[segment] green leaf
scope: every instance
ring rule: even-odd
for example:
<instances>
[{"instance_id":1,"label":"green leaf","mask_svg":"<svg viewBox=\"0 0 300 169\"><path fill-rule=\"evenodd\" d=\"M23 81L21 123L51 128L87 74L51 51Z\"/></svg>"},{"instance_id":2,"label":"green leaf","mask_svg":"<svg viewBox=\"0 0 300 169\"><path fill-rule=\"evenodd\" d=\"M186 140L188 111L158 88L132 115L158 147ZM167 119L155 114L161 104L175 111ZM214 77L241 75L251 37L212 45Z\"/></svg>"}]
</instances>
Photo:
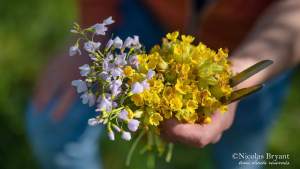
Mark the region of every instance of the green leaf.
<instances>
[{"instance_id":1,"label":"green leaf","mask_svg":"<svg viewBox=\"0 0 300 169\"><path fill-rule=\"evenodd\" d=\"M273 62L272 60L263 60L253 65L241 72L234 76L230 79L230 83L231 87L233 87L237 85L250 77L264 69L270 65L274 63Z\"/></svg>"},{"instance_id":2,"label":"green leaf","mask_svg":"<svg viewBox=\"0 0 300 169\"><path fill-rule=\"evenodd\" d=\"M221 102L225 104L229 104L233 102L241 99L261 89L262 89L263 85L264 84L260 84L250 87L240 89L233 92L232 92L231 96L227 98L223 97L221 100Z\"/></svg>"}]
</instances>

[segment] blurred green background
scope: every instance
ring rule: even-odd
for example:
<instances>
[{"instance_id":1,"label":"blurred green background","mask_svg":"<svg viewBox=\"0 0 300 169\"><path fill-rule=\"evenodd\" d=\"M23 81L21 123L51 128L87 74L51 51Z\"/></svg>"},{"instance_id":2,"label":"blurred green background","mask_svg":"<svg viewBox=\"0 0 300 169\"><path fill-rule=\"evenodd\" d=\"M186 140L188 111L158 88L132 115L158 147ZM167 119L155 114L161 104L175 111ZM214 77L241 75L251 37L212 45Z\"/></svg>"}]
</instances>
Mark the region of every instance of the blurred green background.
<instances>
[{"instance_id":1,"label":"blurred green background","mask_svg":"<svg viewBox=\"0 0 300 169\"><path fill-rule=\"evenodd\" d=\"M38 168L37 163L31 152L26 136L24 120L26 105L32 91L34 83L38 74L54 52L58 50L63 46L70 35L69 30L76 18L76 6L73 0L28 0L24 1L16 0L0 0L0 108L0 169L31 169ZM285 168L300 169L300 132L299 134L300 127L299 118L300 112L299 108L300 94L300 76L294 76L291 90L282 110L279 121L276 123L269 139L268 152L282 154L289 153L291 157L290 162L291 164ZM171 164L165 164L161 161L157 162L164 168L174 168L178 169L189 168L212 168L212 162L210 156L210 147L200 150L182 146L177 146L175 150L174 158ZM107 169L117 169L124 168L124 160L129 147L129 143L109 143L104 136L101 144L105 145L101 152L104 154L104 164ZM145 168L145 161L146 157L136 155L130 168L134 168L138 169ZM296 74L299 75L299 69ZM279 169L284 166L278 166Z\"/></svg>"}]
</instances>

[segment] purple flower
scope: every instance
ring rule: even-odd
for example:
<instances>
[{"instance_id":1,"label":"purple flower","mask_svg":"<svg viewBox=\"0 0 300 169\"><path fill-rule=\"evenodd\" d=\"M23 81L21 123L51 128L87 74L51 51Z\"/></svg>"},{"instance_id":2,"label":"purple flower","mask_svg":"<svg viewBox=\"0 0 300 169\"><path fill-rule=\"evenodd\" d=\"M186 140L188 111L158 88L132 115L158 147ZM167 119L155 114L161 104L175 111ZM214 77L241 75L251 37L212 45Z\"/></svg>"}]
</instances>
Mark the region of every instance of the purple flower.
<instances>
[{"instance_id":1,"label":"purple flower","mask_svg":"<svg viewBox=\"0 0 300 169\"><path fill-rule=\"evenodd\" d=\"M91 69L90 68L88 64L85 64L81 66L80 65L79 70L82 70L80 72L81 76L87 76L90 72Z\"/></svg>"},{"instance_id":2,"label":"purple flower","mask_svg":"<svg viewBox=\"0 0 300 169\"><path fill-rule=\"evenodd\" d=\"M93 26L93 27L95 30L96 35L105 35L106 30L107 32L107 26L106 28L105 24L101 23L98 23Z\"/></svg>"},{"instance_id":3,"label":"purple flower","mask_svg":"<svg viewBox=\"0 0 300 169\"><path fill-rule=\"evenodd\" d=\"M87 41L89 42L84 43L84 49L88 52L95 52L95 50L96 50L100 47L101 43L99 42Z\"/></svg>"},{"instance_id":4,"label":"purple flower","mask_svg":"<svg viewBox=\"0 0 300 169\"><path fill-rule=\"evenodd\" d=\"M132 86L131 93L134 94L138 94L143 92L144 90L144 88L142 84L138 82L135 82Z\"/></svg>"},{"instance_id":5,"label":"purple flower","mask_svg":"<svg viewBox=\"0 0 300 169\"><path fill-rule=\"evenodd\" d=\"M147 79L152 79L153 77L154 75L155 77L155 71L154 71L151 69L149 69L147 75Z\"/></svg>"},{"instance_id":6,"label":"purple flower","mask_svg":"<svg viewBox=\"0 0 300 169\"><path fill-rule=\"evenodd\" d=\"M137 131L138 127L139 127L140 121L136 120L137 119L133 119L129 121L128 124L128 129L133 132Z\"/></svg>"},{"instance_id":7,"label":"purple flower","mask_svg":"<svg viewBox=\"0 0 300 169\"><path fill-rule=\"evenodd\" d=\"M116 96L121 92L120 88L122 84L122 81L118 79L119 80L115 80L111 83L110 87L111 93L112 91L112 96Z\"/></svg>"},{"instance_id":8,"label":"purple flower","mask_svg":"<svg viewBox=\"0 0 300 169\"><path fill-rule=\"evenodd\" d=\"M150 85L149 84L147 81L148 80L143 80L145 81L141 81L143 82L141 83L143 87L144 90L146 90L150 89Z\"/></svg>"},{"instance_id":9,"label":"purple flower","mask_svg":"<svg viewBox=\"0 0 300 169\"><path fill-rule=\"evenodd\" d=\"M76 55L77 54L81 55L81 52L78 46L79 45L73 45L75 46L71 46L69 50L69 55L72 56Z\"/></svg>"},{"instance_id":10,"label":"purple flower","mask_svg":"<svg viewBox=\"0 0 300 169\"><path fill-rule=\"evenodd\" d=\"M114 63L118 66L123 66L127 64L126 59L125 61L126 55L127 54L120 54L122 55L117 55L117 56Z\"/></svg>"},{"instance_id":11,"label":"purple flower","mask_svg":"<svg viewBox=\"0 0 300 169\"><path fill-rule=\"evenodd\" d=\"M124 109L119 113L118 118L124 121L128 119L128 112Z\"/></svg>"},{"instance_id":12,"label":"purple flower","mask_svg":"<svg viewBox=\"0 0 300 169\"><path fill-rule=\"evenodd\" d=\"M113 131L111 130L108 131L108 136L111 141L114 141L115 139L115 135Z\"/></svg>"},{"instance_id":13,"label":"purple flower","mask_svg":"<svg viewBox=\"0 0 300 169\"><path fill-rule=\"evenodd\" d=\"M131 133L129 132L123 131L122 134L121 138L127 141L131 140Z\"/></svg>"},{"instance_id":14,"label":"purple flower","mask_svg":"<svg viewBox=\"0 0 300 169\"><path fill-rule=\"evenodd\" d=\"M81 93L87 91L87 86L85 82L81 80L73 80L71 83L71 85L77 88L77 93Z\"/></svg>"}]
</instances>

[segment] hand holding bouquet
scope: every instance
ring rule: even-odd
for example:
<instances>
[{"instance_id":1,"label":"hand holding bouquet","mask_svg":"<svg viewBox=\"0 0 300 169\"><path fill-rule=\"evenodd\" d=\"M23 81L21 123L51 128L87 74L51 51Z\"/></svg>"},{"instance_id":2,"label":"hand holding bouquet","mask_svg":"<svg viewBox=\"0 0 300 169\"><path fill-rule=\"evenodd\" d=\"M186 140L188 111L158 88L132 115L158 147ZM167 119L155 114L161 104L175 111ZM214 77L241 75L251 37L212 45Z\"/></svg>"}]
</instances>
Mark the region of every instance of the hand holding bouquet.
<instances>
[{"instance_id":1,"label":"hand holding bouquet","mask_svg":"<svg viewBox=\"0 0 300 169\"><path fill-rule=\"evenodd\" d=\"M114 140L119 136L124 140L129 141L135 138L132 148L129 153L127 163L128 164L136 145L145 137L146 142L142 152L156 152L160 156L165 155L167 162L171 159L173 145L162 140L160 136L160 124L169 119L175 119L181 123L192 123L204 124L213 123L211 117L216 110L226 113L228 104L241 98L261 88L261 85L233 91L234 86L271 64L271 61L263 61L236 75L232 72L227 50L221 49L214 51L201 43L193 45L194 37L187 35L181 35L177 32L169 33L162 40L162 44L153 46L149 53L144 49L137 36L129 37L124 41L117 36L110 38L106 44L94 41L95 36L105 35L108 26L114 22L111 17L89 28L83 29L76 23L71 31L80 36L75 45L70 48L70 56L86 52L90 58L91 62L79 67L82 78L71 83L81 95L82 102L91 106L95 106L95 111L100 112L97 117L89 119L88 123L92 125L105 124L109 139ZM84 50L80 49L82 43Z\"/></svg>"}]
</instances>

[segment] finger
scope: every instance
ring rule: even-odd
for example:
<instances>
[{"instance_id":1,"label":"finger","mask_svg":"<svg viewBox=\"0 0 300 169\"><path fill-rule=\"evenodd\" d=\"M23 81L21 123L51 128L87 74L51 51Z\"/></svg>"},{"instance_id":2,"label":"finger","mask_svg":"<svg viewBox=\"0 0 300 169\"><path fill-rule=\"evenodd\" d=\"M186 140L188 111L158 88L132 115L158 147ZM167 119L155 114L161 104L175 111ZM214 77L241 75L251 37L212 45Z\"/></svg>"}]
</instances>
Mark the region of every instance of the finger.
<instances>
[{"instance_id":1,"label":"finger","mask_svg":"<svg viewBox=\"0 0 300 169\"><path fill-rule=\"evenodd\" d=\"M212 138L211 137L215 135L211 129L208 130L204 125L194 124L185 124L179 123L175 120L170 120L163 124L163 136L168 140L174 142L179 142L201 148L205 146L210 143Z\"/></svg>"},{"instance_id":2,"label":"finger","mask_svg":"<svg viewBox=\"0 0 300 169\"><path fill-rule=\"evenodd\" d=\"M55 108L52 115L55 122L56 121L60 121L65 115L67 111L67 110L73 102L74 101L76 97L76 93L74 89L70 87L69 87L63 95L61 96L59 102L58 100L58 104Z\"/></svg>"},{"instance_id":3,"label":"finger","mask_svg":"<svg viewBox=\"0 0 300 169\"><path fill-rule=\"evenodd\" d=\"M212 143L215 144L220 141L220 140L222 136L222 134L220 134L216 136L215 139L212 140Z\"/></svg>"}]
</instances>

